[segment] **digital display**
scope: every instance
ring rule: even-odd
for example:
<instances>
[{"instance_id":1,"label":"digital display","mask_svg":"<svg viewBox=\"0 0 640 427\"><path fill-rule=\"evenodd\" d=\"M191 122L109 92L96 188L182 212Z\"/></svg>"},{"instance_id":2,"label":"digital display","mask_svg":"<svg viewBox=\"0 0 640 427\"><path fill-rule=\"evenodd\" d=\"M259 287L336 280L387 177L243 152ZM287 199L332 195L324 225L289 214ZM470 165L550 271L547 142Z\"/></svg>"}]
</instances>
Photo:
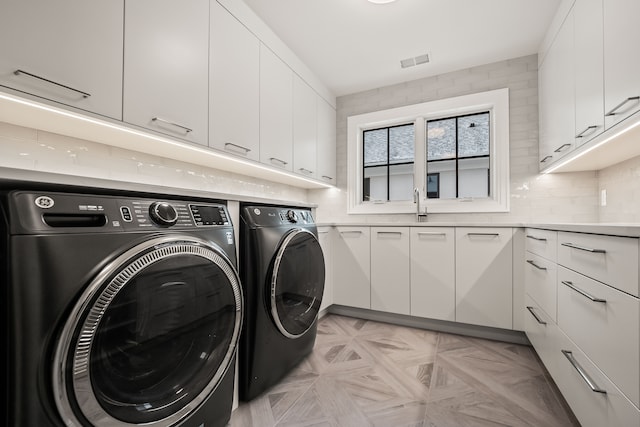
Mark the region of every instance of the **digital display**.
<instances>
[{"instance_id":1,"label":"digital display","mask_svg":"<svg viewBox=\"0 0 640 427\"><path fill-rule=\"evenodd\" d=\"M218 206L196 205L190 205L190 209L195 222L199 226L222 225L227 225L228 221L224 209Z\"/></svg>"}]
</instances>

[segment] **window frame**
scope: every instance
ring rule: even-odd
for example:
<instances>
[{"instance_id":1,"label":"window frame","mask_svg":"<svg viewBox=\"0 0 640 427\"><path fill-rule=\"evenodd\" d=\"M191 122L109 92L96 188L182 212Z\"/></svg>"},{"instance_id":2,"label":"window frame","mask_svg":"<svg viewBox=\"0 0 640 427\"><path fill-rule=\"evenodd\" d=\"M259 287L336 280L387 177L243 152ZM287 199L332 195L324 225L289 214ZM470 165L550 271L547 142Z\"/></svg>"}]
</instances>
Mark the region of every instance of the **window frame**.
<instances>
[{"instance_id":1,"label":"window frame","mask_svg":"<svg viewBox=\"0 0 640 427\"><path fill-rule=\"evenodd\" d=\"M507 88L449 98L367 113L348 117L347 124L348 214L394 214L415 213L416 209L414 201L363 201L363 131L414 122L415 147L414 170L414 187L420 188L421 206L426 206L428 213L470 213L509 212L510 207L509 142L509 88ZM426 183L427 172L426 149L426 121L436 119L478 113L485 111L490 111L490 198L434 199L427 198Z\"/></svg>"}]
</instances>

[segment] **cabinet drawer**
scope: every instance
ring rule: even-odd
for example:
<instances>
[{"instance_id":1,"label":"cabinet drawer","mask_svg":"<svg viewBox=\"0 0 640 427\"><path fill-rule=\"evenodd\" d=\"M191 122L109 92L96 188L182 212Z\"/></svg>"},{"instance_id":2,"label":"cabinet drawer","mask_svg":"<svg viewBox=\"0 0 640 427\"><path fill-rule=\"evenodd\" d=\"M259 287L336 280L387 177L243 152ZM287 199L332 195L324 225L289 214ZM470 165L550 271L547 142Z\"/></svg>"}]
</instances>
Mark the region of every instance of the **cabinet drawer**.
<instances>
[{"instance_id":1,"label":"cabinet drawer","mask_svg":"<svg viewBox=\"0 0 640 427\"><path fill-rule=\"evenodd\" d=\"M554 323L556 321L557 293L557 265L553 262L532 253L526 251L525 258L525 290L540 306L551 318Z\"/></svg>"},{"instance_id":2,"label":"cabinet drawer","mask_svg":"<svg viewBox=\"0 0 640 427\"><path fill-rule=\"evenodd\" d=\"M568 268L636 296L639 296L638 271L638 238L617 237L576 233L560 232L558 236L558 263Z\"/></svg>"},{"instance_id":3,"label":"cabinet drawer","mask_svg":"<svg viewBox=\"0 0 640 427\"><path fill-rule=\"evenodd\" d=\"M555 231L528 228L525 230L526 246L526 250L540 256L552 261L555 262L557 258L557 232Z\"/></svg>"},{"instance_id":4,"label":"cabinet drawer","mask_svg":"<svg viewBox=\"0 0 640 427\"><path fill-rule=\"evenodd\" d=\"M525 332L533 347L552 377L558 374L558 364L559 360L556 356L558 349L558 339L559 331L557 326L553 320L548 316L531 297L528 293L525 297L525 322Z\"/></svg>"},{"instance_id":5,"label":"cabinet drawer","mask_svg":"<svg viewBox=\"0 0 640 427\"><path fill-rule=\"evenodd\" d=\"M640 425L640 412L622 393L585 355L566 335L559 331L559 348L555 354L559 368L558 374L553 377L562 394L583 427L627 427ZM578 368L589 378L594 388L605 391L605 393L595 391L579 373ZM568 359L573 358L574 364Z\"/></svg>"},{"instance_id":6,"label":"cabinet drawer","mask_svg":"<svg viewBox=\"0 0 640 427\"><path fill-rule=\"evenodd\" d=\"M558 269L558 325L586 354L627 396L636 405L640 407L640 300L610 287L562 267Z\"/></svg>"}]
</instances>

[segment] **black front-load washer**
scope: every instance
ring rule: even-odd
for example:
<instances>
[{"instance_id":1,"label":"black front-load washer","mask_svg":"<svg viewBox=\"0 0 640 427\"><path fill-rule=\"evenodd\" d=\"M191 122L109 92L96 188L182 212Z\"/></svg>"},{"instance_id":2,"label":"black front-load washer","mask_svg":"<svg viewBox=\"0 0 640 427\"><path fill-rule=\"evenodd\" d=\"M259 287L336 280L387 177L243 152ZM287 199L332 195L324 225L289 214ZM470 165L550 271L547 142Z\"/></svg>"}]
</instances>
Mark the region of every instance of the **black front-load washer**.
<instances>
[{"instance_id":1,"label":"black front-load washer","mask_svg":"<svg viewBox=\"0 0 640 427\"><path fill-rule=\"evenodd\" d=\"M236 350L241 328L243 303L236 263L233 229L225 205L217 202L176 200L164 197L105 195L44 191L15 191L1 193L3 308L5 319L4 337L6 398L4 423L9 426L150 426L225 427L231 415Z\"/></svg>"},{"instance_id":2,"label":"black front-load washer","mask_svg":"<svg viewBox=\"0 0 640 427\"><path fill-rule=\"evenodd\" d=\"M240 344L239 369L239 396L241 400L251 400L275 384L310 353L315 342L318 316L324 290L325 270L323 253L317 238L317 229L309 209L274 206L242 205L240 231L240 269L245 299L245 316Z\"/></svg>"}]
</instances>

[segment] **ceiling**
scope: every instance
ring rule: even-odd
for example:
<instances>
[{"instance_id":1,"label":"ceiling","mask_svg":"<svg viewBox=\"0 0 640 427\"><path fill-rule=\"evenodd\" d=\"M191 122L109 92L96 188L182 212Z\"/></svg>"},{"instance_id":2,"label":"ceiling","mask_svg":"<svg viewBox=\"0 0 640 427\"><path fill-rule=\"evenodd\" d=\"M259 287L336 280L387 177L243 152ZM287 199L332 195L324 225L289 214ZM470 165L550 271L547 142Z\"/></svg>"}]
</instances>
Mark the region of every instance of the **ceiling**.
<instances>
[{"instance_id":1,"label":"ceiling","mask_svg":"<svg viewBox=\"0 0 640 427\"><path fill-rule=\"evenodd\" d=\"M536 53L559 5L561 0L400 0L386 4L373 4L365 0L244 0L251 8L337 96L343 95L475 66ZM404 69L399 66L401 60L418 56L429 53L431 62Z\"/></svg>"}]
</instances>

